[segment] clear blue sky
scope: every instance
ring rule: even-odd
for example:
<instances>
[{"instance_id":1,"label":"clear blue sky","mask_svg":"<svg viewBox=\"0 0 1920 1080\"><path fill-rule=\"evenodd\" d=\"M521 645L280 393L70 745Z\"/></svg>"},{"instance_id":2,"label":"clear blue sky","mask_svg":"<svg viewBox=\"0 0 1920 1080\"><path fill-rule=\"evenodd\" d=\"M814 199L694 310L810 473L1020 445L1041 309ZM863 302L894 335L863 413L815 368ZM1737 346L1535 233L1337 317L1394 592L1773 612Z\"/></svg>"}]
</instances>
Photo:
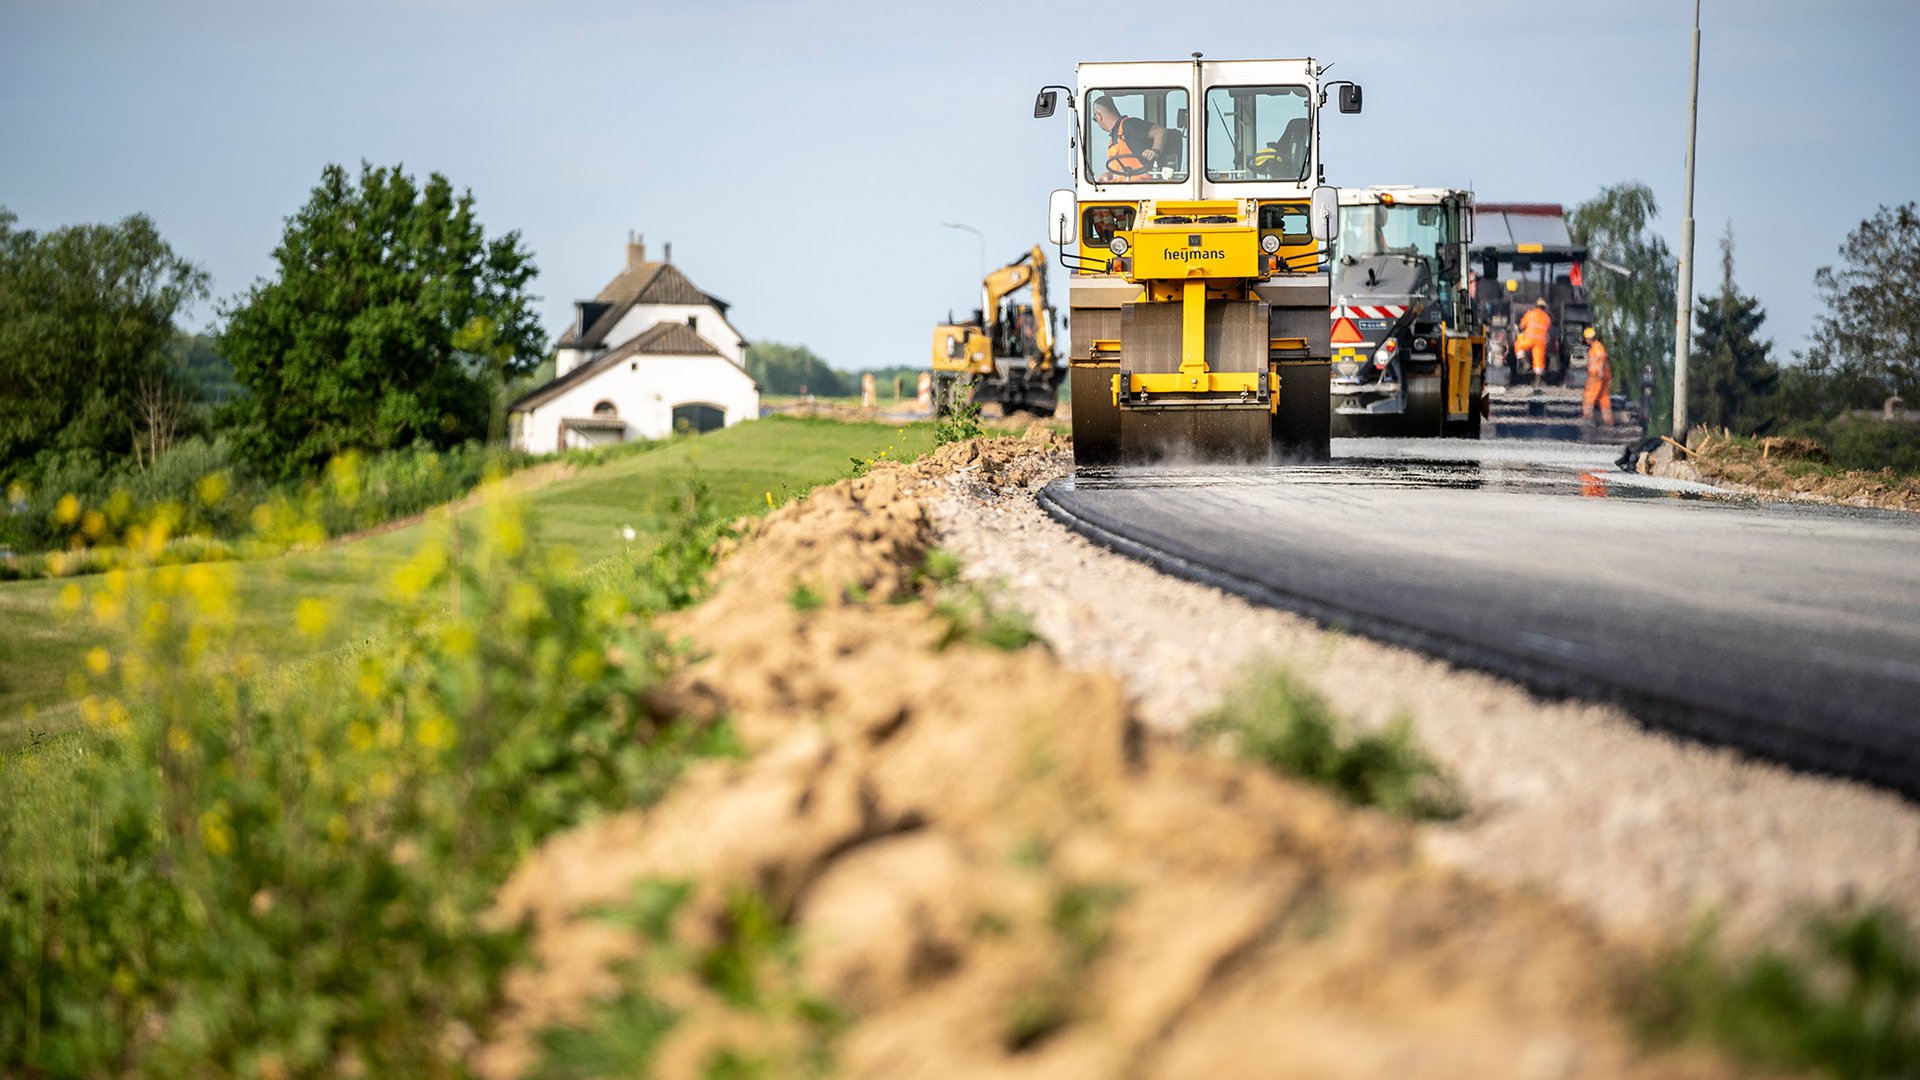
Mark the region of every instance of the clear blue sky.
<instances>
[{"instance_id":1,"label":"clear blue sky","mask_svg":"<svg viewBox=\"0 0 1920 1080\"><path fill-rule=\"evenodd\" d=\"M208 268L223 299L271 270L270 251L327 162L395 164L471 188L489 231L521 230L542 271L536 285L549 334L563 330L574 298L590 296L620 267L628 229L674 245L674 258L702 288L728 299L746 336L806 343L841 368L924 363L931 326L978 295L974 237L938 226L956 220L983 229L995 265L1042 238L1046 191L1066 182L1064 120L1031 120L1031 96L1045 82L1069 82L1077 60L1312 55L1367 87L1363 116L1331 116L1324 144L1330 182L1472 185L1483 200L1580 201L1608 182L1639 178L1655 188L1669 241L1678 239L1690 4L1677 0L1576 4L1498 0L1253 5L1169 35L1191 4L879 3L511 3L477 0L313 3L0 0L0 198L30 229L149 213L178 251ZM1718 280L1718 239L1730 222L1738 238L1738 282L1765 303L1780 355L1800 346L1817 307L1811 275L1875 206L1920 198L1920 4L1912 0L1706 0L1697 211L1703 290Z\"/></svg>"}]
</instances>

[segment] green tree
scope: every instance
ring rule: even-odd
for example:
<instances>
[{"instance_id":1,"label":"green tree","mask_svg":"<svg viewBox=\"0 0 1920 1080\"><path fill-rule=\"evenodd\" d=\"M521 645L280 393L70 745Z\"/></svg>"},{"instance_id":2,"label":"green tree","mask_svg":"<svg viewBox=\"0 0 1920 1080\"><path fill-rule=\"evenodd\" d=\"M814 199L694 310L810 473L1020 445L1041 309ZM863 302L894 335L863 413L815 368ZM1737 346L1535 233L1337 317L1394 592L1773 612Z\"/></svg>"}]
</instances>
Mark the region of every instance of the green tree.
<instances>
[{"instance_id":1,"label":"green tree","mask_svg":"<svg viewBox=\"0 0 1920 1080\"><path fill-rule=\"evenodd\" d=\"M237 450L269 473L285 476L302 472L347 449L381 450L423 442L442 447L486 436L501 379L532 369L546 349L527 289L537 270L517 231L489 240L475 217L473 198L435 172L422 187L398 167L376 168L363 162L357 184L339 165L328 165L306 204L290 218L274 255L278 276L258 283L231 307L220 344L247 396L230 406Z\"/></svg>"},{"instance_id":2,"label":"green tree","mask_svg":"<svg viewBox=\"0 0 1920 1080\"><path fill-rule=\"evenodd\" d=\"M820 396L841 396L856 392L856 385L805 346L766 341L749 343L746 355L746 369L766 393L797 394L805 392Z\"/></svg>"},{"instance_id":3,"label":"green tree","mask_svg":"<svg viewBox=\"0 0 1920 1080\"><path fill-rule=\"evenodd\" d=\"M1756 298L1739 293L1734 281L1734 246L1731 225L1721 244L1723 275L1719 294L1698 298L1690 364L1688 414L1692 422L1731 429L1742 434L1754 434L1772 427L1777 419L1777 396L1780 372L1770 356L1772 345L1755 336L1766 317Z\"/></svg>"},{"instance_id":4,"label":"green tree","mask_svg":"<svg viewBox=\"0 0 1920 1080\"><path fill-rule=\"evenodd\" d=\"M1877 408L1889 395L1898 394L1911 405L1920 402L1920 206L1911 201L1898 207L1882 207L1849 235L1839 251L1843 261L1839 267L1821 266L1814 281L1827 310L1816 318L1809 350L1799 355L1806 370L1790 379L1794 406L1801 415L1828 415L1851 408Z\"/></svg>"},{"instance_id":5,"label":"green tree","mask_svg":"<svg viewBox=\"0 0 1920 1080\"><path fill-rule=\"evenodd\" d=\"M174 336L167 353L168 366L188 394L195 402L205 405L221 405L236 397L242 391L234 378L231 363L219 352L216 339L208 334L179 331Z\"/></svg>"},{"instance_id":6,"label":"green tree","mask_svg":"<svg viewBox=\"0 0 1920 1080\"><path fill-rule=\"evenodd\" d=\"M1576 206L1568 218L1573 236L1596 257L1628 271L1623 274L1604 267L1589 266L1585 285L1598 325L1607 340L1618 383L1638 398L1643 366L1651 364L1655 373L1655 399L1650 410L1658 430L1670 414L1677 286L1677 261L1664 239L1650 230L1659 210L1651 189L1643 183L1630 181L1604 187L1595 197Z\"/></svg>"},{"instance_id":7,"label":"green tree","mask_svg":"<svg viewBox=\"0 0 1920 1080\"><path fill-rule=\"evenodd\" d=\"M207 274L172 251L149 218L136 214L114 225L71 225L42 235L16 228L17 216L0 206L0 474L15 475L28 471L34 459L50 452L81 452L110 457L124 454L148 433L141 428L142 399L172 399L165 353L176 332L173 319L190 300L207 295Z\"/></svg>"}]
</instances>

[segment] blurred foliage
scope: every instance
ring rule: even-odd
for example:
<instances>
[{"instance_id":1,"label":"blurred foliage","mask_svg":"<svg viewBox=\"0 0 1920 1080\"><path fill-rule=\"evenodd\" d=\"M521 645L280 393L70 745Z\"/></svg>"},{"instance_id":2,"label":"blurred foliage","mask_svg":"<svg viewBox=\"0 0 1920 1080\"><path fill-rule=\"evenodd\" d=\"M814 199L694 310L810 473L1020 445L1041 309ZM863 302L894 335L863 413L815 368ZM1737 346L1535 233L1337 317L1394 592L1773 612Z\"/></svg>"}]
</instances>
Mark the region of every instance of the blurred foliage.
<instances>
[{"instance_id":1,"label":"blurred foliage","mask_svg":"<svg viewBox=\"0 0 1920 1080\"><path fill-rule=\"evenodd\" d=\"M859 381L836 370L805 346L768 341L758 341L748 344L745 369L759 383L763 392L774 394L809 394L820 397L838 397L859 393Z\"/></svg>"},{"instance_id":2,"label":"blurred foliage","mask_svg":"<svg viewBox=\"0 0 1920 1080\"><path fill-rule=\"evenodd\" d=\"M1233 691L1221 707L1202 717L1194 727L1194 738L1203 743L1223 742L1239 757L1266 765L1277 772L1326 787L1348 801L1415 818L1452 818L1464 812L1463 798L1453 781L1413 739L1410 722L1404 715L1396 717L1383 732L1355 732L1321 695L1306 686L1287 668L1275 667L1255 672Z\"/></svg>"},{"instance_id":3,"label":"blurred foliage","mask_svg":"<svg viewBox=\"0 0 1920 1080\"><path fill-rule=\"evenodd\" d=\"M87 452L45 456L42 472L9 484L6 512L0 514L0 543L15 553L0 563L0 579L94 572L128 560L127 553L115 550L129 526L164 519L171 541L167 548L134 561L179 562L274 553L369 528L460 498L490 475L503 475L541 460L523 452L465 444L442 451L423 445L366 457L352 452L334 460L317 480L268 481L235 455L225 436L210 440L193 437L166 451L143 470L124 459L109 461ZM571 452L559 458L583 464L645 449L649 444L637 443L598 452ZM274 522L302 521L301 529L275 528ZM36 552L51 553L37 560L23 557Z\"/></svg>"},{"instance_id":4,"label":"blurred foliage","mask_svg":"<svg viewBox=\"0 0 1920 1080\"><path fill-rule=\"evenodd\" d=\"M534 368L546 349L527 289L537 271L517 231L489 241L475 215L471 192L459 193L437 172L420 186L398 167L377 168L363 162L357 183L339 165L328 165L306 204L290 217L274 256L278 271L232 303L219 345L248 395L227 407L237 452L267 475L281 478L310 473L340 452L395 450L421 442L441 450L488 435L505 379Z\"/></svg>"},{"instance_id":5,"label":"blurred foliage","mask_svg":"<svg viewBox=\"0 0 1920 1080\"><path fill-rule=\"evenodd\" d=\"M0 206L0 482L47 453L88 454L109 457L127 453L143 431L137 403L144 393L169 401L173 373L166 362L176 317L191 300L207 295L207 274L173 252L148 217L136 214L115 225L76 225L41 234L16 228L17 216Z\"/></svg>"},{"instance_id":6,"label":"blurred foliage","mask_svg":"<svg viewBox=\"0 0 1920 1080\"><path fill-rule=\"evenodd\" d=\"M1717 955L1710 925L1658 971L1651 992L1638 1001L1643 1030L1657 1042L1714 1041L1748 1062L1767 1067L1812 1069L1845 1080L1920 1076L1920 943L1903 920L1882 909L1844 916L1822 915L1809 920L1798 948L1770 949L1739 960Z\"/></svg>"},{"instance_id":7,"label":"blurred foliage","mask_svg":"<svg viewBox=\"0 0 1920 1080\"><path fill-rule=\"evenodd\" d=\"M544 1056L531 1075L537 1080L562 1080L655 1075L654 1062L660 1045L691 1010L731 1014L749 1022L732 1024L699 1055L705 1077L821 1077L833 1074L832 1041L845 1026L845 1018L833 1005L807 992L800 982L798 950L791 929L759 890L737 886L728 890L711 940L690 941L680 912L694 893L693 882L644 880L637 885L629 901L598 911L599 918L638 931L647 944L642 958L623 966L620 991L580 1024L550 1028L540 1033Z\"/></svg>"},{"instance_id":8,"label":"blurred foliage","mask_svg":"<svg viewBox=\"0 0 1920 1080\"><path fill-rule=\"evenodd\" d=\"M64 610L110 632L73 677L86 729L0 760L0 1012L0 1075L452 1076L485 1032L504 969L520 952L520 932L483 918L497 885L536 842L602 808L649 804L692 757L735 751L727 732L648 714L642 698L675 657L650 625L653 612L699 595L684 579L712 552L715 513L693 504L662 545L675 551L614 558L580 574L566 550L542 547L519 503L494 496L465 522L440 521L386 583L399 617L375 636L320 594L299 600L285 632L309 643L309 662L272 670L239 625L231 580L202 566L107 572L91 589L68 585ZM153 558L168 541L167 512L128 533L128 551ZM366 489L368 481L351 458L327 471L336 487ZM261 530L323 531L319 520L275 516Z\"/></svg>"}]
</instances>

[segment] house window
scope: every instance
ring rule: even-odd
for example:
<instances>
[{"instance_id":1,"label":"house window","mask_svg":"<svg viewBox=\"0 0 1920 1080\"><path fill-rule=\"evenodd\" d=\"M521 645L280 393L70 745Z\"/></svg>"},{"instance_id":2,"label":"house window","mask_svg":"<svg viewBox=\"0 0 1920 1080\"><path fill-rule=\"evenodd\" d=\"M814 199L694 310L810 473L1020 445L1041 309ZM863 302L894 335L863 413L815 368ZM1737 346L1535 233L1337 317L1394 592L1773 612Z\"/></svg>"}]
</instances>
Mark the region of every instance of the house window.
<instances>
[{"instance_id":1,"label":"house window","mask_svg":"<svg viewBox=\"0 0 1920 1080\"><path fill-rule=\"evenodd\" d=\"M603 400L594 405L592 412L595 417L617 417L618 413L615 405L610 401Z\"/></svg>"},{"instance_id":2,"label":"house window","mask_svg":"<svg viewBox=\"0 0 1920 1080\"><path fill-rule=\"evenodd\" d=\"M697 330L697 316L693 315L689 315L687 318L687 326L691 329Z\"/></svg>"},{"instance_id":3,"label":"house window","mask_svg":"<svg viewBox=\"0 0 1920 1080\"><path fill-rule=\"evenodd\" d=\"M703 433L725 427L725 411L722 407L705 403L687 403L675 406L672 410L672 425L675 433Z\"/></svg>"}]
</instances>

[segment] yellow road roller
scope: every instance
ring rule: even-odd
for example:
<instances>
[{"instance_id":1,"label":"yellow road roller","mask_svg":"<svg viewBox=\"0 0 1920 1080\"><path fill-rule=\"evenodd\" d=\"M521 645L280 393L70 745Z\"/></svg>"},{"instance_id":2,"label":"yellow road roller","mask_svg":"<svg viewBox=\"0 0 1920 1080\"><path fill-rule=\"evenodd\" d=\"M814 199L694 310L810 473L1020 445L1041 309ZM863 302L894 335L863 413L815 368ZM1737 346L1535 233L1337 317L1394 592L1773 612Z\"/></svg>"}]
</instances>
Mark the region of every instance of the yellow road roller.
<instances>
[{"instance_id":1,"label":"yellow road roller","mask_svg":"<svg viewBox=\"0 0 1920 1080\"><path fill-rule=\"evenodd\" d=\"M1052 117L1067 94L1074 187L1051 193L1048 234L1069 274L1069 370L1074 450L1079 465L1162 460L1247 461L1324 458L1330 441L1328 244L1338 228L1338 191L1323 184L1317 134L1319 114L1336 87L1340 112L1360 112L1361 87L1343 80L1321 85L1322 66L1312 59L1210 61L1196 53L1189 61L1080 63L1076 87L1044 86L1036 99L1035 116Z\"/></svg>"}]
</instances>

